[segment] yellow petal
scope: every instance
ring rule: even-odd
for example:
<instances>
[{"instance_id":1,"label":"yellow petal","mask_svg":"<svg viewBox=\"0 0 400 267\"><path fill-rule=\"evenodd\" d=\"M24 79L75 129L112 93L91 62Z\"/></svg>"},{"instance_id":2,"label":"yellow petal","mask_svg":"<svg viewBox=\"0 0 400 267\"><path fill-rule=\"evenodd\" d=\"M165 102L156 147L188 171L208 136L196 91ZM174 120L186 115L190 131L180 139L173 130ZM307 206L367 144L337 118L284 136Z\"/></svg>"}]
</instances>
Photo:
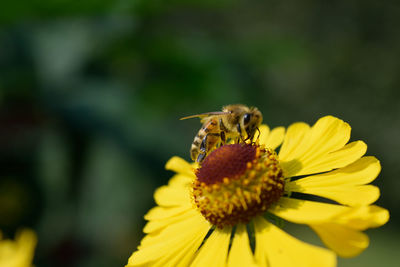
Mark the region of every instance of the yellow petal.
<instances>
[{"instance_id":1,"label":"yellow petal","mask_svg":"<svg viewBox=\"0 0 400 267\"><path fill-rule=\"evenodd\" d=\"M361 186L341 187L333 187L317 188L313 188L307 189L302 192L306 193L316 195L329 199L330 199L342 204L352 206L368 205L374 202L379 198L380 192L378 187L370 185L359 185Z\"/></svg>"},{"instance_id":2,"label":"yellow petal","mask_svg":"<svg viewBox=\"0 0 400 267\"><path fill-rule=\"evenodd\" d=\"M308 137L309 139L309 147L301 157L303 159L307 159L311 160L317 158L318 158L322 155L335 151L343 147L348 141L350 137L350 133L351 129L349 125L343 121L337 118L330 116L325 116L317 121L312 127Z\"/></svg>"},{"instance_id":3,"label":"yellow petal","mask_svg":"<svg viewBox=\"0 0 400 267\"><path fill-rule=\"evenodd\" d=\"M247 231L246 226L242 224L239 224L236 229L231 249L230 249L228 261L228 267L242 267L246 266L251 267L257 267L253 254L251 250Z\"/></svg>"},{"instance_id":4,"label":"yellow petal","mask_svg":"<svg viewBox=\"0 0 400 267\"><path fill-rule=\"evenodd\" d=\"M174 216L169 217L167 218L156 220L152 220L148 222L145 226L143 230L143 232L148 234L151 233L162 230L162 229L167 227L170 225L180 221L185 220L188 218L196 215L197 211L196 211L192 209L188 209L188 210Z\"/></svg>"},{"instance_id":5,"label":"yellow petal","mask_svg":"<svg viewBox=\"0 0 400 267\"><path fill-rule=\"evenodd\" d=\"M367 235L363 233L356 230L351 229L347 227L336 224L330 223L325 223L327 224L313 225L310 226L318 235L326 246L336 252L339 256L348 258L349 257L353 257L358 255L369 246L369 240Z\"/></svg>"},{"instance_id":6,"label":"yellow petal","mask_svg":"<svg viewBox=\"0 0 400 267\"><path fill-rule=\"evenodd\" d=\"M177 236L181 236L183 234L176 234L178 231L183 231L187 228L192 227L195 225L200 225L204 227L204 229L208 227L209 228L211 227L208 221L206 221L202 215L196 211L189 217L175 223L171 224L166 227L161 231L149 234L144 237L141 242L140 247L152 245L157 243L164 243L165 240L171 240L175 238L169 238L175 234Z\"/></svg>"},{"instance_id":7,"label":"yellow petal","mask_svg":"<svg viewBox=\"0 0 400 267\"><path fill-rule=\"evenodd\" d=\"M37 243L37 237L34 231L29 229L26 229L26 228L17 232L16 237L16 241L20 247L21 248L27 253L29 252L29 256L30 256L32 260L33 256L34 249Z\"/></svg>"},{"instance_id":8,"label":"yellow petal","mask_svg":"<svg viewBox=\"0 0 400 267\"><path fill-rule=\"evenodd\" d=\"M200 245L211 226L200 214L188 218L177 223L171 225L156 234L148 234L143 238L139 247L139 250L133 253L128 262L128 266L145 266L151 261L155 266L157 262L163 261L167 258L177 261L181 260L178 256L185 257L179 253L190 246L190 251L188 253L193 256Z\"/></svg>"},{"instance_id":9,"label":"yellow petal","mask_svg":"<svg viewBox=\"0 0 400 267\"><path fill-rule=\"evenodd\" d=\"M276 204L267 210L277 216L294 223L307 224L319 223L330 222L333 217L344 212L350 208L343 206L318 202L303 200L294 199L290 198L282 197Z\"/></svg>"},{"instance_id":10,"label":"yellow petal","mask_svg":"<svg viewBox=\"0 0 400 267\"><path fill-rule=\"evenodd\" d=\"M190 176L194 176L193 167L193 166L183 159L179 157L175 156L174 157L173 157L167 162L165 168L168 170L175 171L173 172L184 174Z\"/></svg>"},{"instance_id":11,"label":"yellow petal","mask_svg":"<svg viewBox=\"0 0 400 267\"><path fill-rule=\"evenodd\" d=\"M147 220L160 220L179 215L180 214L191 209L192 209L191 203L188 203L185 205L173 207L163 207L157 206L149 210L147 214L143 217Z\"/></svg>"},{"instance_id":12,"label":"yellow petal","mask_svg":"<svg viewBox=\"0 0 400 267\"><path fill-rule=\"evenodd\" d=\"M336 151L323 155L318 158L312 158L301 160L301 161L304 166L300 172L296 173L296 175L301 175L317 173L329 171L333 169L340 168L354 162L360 158L366 153L367 147L365 143L361 141L356 141L346 145L342 148Z\"/></svg>"},{"instance_id":13,"label":"yellow petal","mask_svg":"<svg viewBox=\"0 0 400 267\"><path fill-rule=\"evenodd\" d=\"M343 257L352 257L357 255L363 251L368 245L368 237L359 231L369 228L381 226L389 220L389 214L387 210L376 206L359 206L361 207L350 208L333 218L331 222L319 224L312 224L310 226L319 236L324 243L330 248Z\"/></svg>"},{"instance_id":14,"label":"yellow petal","mask_svg":"<svg viewBox=\"0 0 400 267\"><path fill-rule=\"evenodd\" d=\"M374 157L363 157L355 162L343 168L333 171L326 173L303 178L293 182L288 183L287 186L291 187L295 185L305 188L317 188L333 186L332 187L340 186L361 185L366 184L372 182L376 178L380 171L381 167L379 161Z\"/></svg>"},{"instance_id":15,"label":"yellow petal","mask_svg":"<svg viewBox=\"0 0 400 267\"><path fill-rule=\"evenodd\" d=\"M269 223L264 219L258 216L254 221L256 240L256 249L255 253L256 259L261 266L282 266L289 267L293 266L298 267L314 267L336 266L336 258L334 253L328 250L305 243L291 236L272 224Z\"/></svg>"},{"instance_id":16,"label":"yellow petal","mask_svg":"<svg viewBox=\"0 0 400 267\"><path fill-rule=\"evenodd\" d=\"M305 144L305 136L307 136L310 130L310 126L305 123L299 122L293 124L288 127L283 143L280 150L279 155L280 160L288 162L293 159L297 158L305 152L306 145Z\"/></svg>"},{"instance_id":17,"label":"yellow petal","mask_svg":"<svg viewBox=\"0 0 400 267\"><path fill-rule=\"evenodd\" d=\"M167 207L172 206L180 206L185 204L186 203L190 203L190 191L189 186L185 187L181 186L182 187L176 186L171 186L167 185L169 186L162 186L157 189L154 194L154 198L157 204L161 206Z\"/></svg>"},{"instance_id":18,"label":"yellow petal","mask_svg":"<svg viewBox=\"0 0 400 267\"><path fill-rule=\"evenodd\" d=\"M226 227L223 229L216 228L200 249L193 262L190 266L193 267L200 267L211 266L222 267L226 265L226 263L228 252L228 248L231 235L232 227Z\"/></svg>"},{"instance_id":19,"label":"yellow petal","mask_svg":"<svg viewBox=\"0 0 400 267\"><path fill-rule=\"evenodd\" d=\"M202 243L199 241L203 241L203 238L201 239L194 238L196 239L193 239L185 245L182 249L178 251L174 254L168 254L162 257L158 260L157 261L152 263L151 266L154 267L185 267L190 266L190 265L193 260L195 253L198 249Z\"/></svg>"},{"instance_id":20,"label":"yellow petal","mask_svg":"<svg viewBox=\"0 0 400 267\"><path fill-rule=\"evenodd\" d=\"M370 185L363 185L374 180L379 173L381 169L379 161L373 157L364 157L343 168L330 172L303 178L289 183L285 185L285 190L310 194L312 194L331 199L339 203L351 206L366 205L373 203L379 198L380 193L377 187Z\"/></svg>"},{"instance_id":21,"label":"yellow petal","mask_svg":"<svg viewBox=\"0 0 400 267\"><path fill-rule=\"evenodd\" d=\"M264 124L263 124L259 127L260 133L260 135L259 140L260 144L266 144L267 139L268 139L270 132L270 130L268 126Z\"/></svg>"},{"instance_id":22,"label":"yellow petal","mask_svg":"<svg viewBox=\"0 0 400 267\"><path fill-rule=\"evenodd\" d=\"M272 130L266 139L264 145L269 148L276 149L282 142L284 138L285 134L285 128L283 127L277 127ZM262 142L261 144L263 144Z\"/></svg>"},{"instance_id":23,"label":"yellow petal","mask_svg":"<svg viewBox=\"0 0 400 267\"><path fill-rule=\"evenodd\" d=\"M183 174L176 174L169 180L168 185L171 186L186 187L190 185L192 185L191 184L195 178L195 176L191 176Z\"/></svg>"},{"instance_id":24,"label":"yellow petal","mask_svg":"<svg viewBox=\"0 0 400 267\"><path fill-rule=\"evenodd\" d=\"M353 153L359 153L361 149L359 147L353 148L354 146L346 147L345 151L339 152L331 156L330 153L341 149L348 141L350 137L350 133L351 129L349 125L341 120L331 116L327 116L318 120L309 131L307 125L299 123L289 127L287 135L282 146L283 150L279 154L282 166L285 172L286 177L291 177L295 175L300 175L311 174L322 169L327 168L326 164L330 167L330 163L338 161L339 166L351 163L348 158L355 160L358 158L354 156L352 157ZM340 161L340 156L347 155L346 160ZM293 144L288 145L284 144L291 141L290 138L294 139ZM320 164L321 168L315 168Z\"/></svg>"},{"instance_id":25,"label":"yellow petal","mask_svg":"<svg viewBox=\"0 0 400 267\"><path fill-rule=\"evenodd\" d=\"M8 267L27 266L25 267L32 266L32 260L34 256L34 252L36 245L37 241L37 237L34 231L27 229L22 229L15 234L15 240L1 240L1 231L0 234L0 266Z\"/></svg>"},{"instance_id":26,"label":"yellow petal","mask_svg":"<svg viewBox=\"0 0 400 267\"><path fill-rule=\"evenodd\" d=\"M349 209L345 211L341 214L336 217L333 222L337 223L356 230L365 230L369 228L374 228L379 227L386 223L389 219L389 212L385 209L374 205L369 206L364 206L356 207Z\"/></svg>"}]
</instances>

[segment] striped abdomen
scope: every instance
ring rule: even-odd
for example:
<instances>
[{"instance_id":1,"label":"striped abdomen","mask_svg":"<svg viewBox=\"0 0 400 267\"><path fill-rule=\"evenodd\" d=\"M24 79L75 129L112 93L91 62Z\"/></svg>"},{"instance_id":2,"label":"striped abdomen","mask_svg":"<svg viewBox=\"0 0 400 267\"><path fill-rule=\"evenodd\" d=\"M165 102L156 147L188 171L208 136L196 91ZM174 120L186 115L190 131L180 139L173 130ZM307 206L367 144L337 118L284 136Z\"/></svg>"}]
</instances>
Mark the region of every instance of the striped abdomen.
<instances>
[{"instance_id":1,"label":"striped abdomen","mask_svg":"<svg viewBox=\"0 0 400 267\"><path fill-rule=\"evenodd\" d=\"M220 131L217 118L212 118L204 123L202 127L198 133L195 137L193 142L191 146L190 154L193 161L201 162L212 148L220 141Z\"/></svg>"}]
</instances>

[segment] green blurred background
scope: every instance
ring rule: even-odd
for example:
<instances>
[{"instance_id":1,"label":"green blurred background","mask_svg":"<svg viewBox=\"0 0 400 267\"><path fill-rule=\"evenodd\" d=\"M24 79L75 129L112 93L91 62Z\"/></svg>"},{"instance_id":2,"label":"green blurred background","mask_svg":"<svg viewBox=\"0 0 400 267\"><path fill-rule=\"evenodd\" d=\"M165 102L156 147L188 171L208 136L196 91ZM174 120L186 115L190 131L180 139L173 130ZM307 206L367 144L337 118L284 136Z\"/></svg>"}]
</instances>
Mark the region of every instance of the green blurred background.
<instances>
[{"instance_id":1,"label":"green blurred background","mask_svg":"<svg viewBox=\"0 0 400 267\"><path fill-rule=\"evenodd\" d=\"M64 0L3 1L0 11L0 229L11 238L15 230L23 226L31 227L37 231L39 239L34 262L37 267L64 266L93 267L123 266L142 238L143 214L154 205L152 195L155 188L166 183L172 173L164 170L164 164L174 154L189 160L189 150L192 139L200 126L198 120L178 121L181 116L220 109L225 104L240 103L257 106L264 113L264 121L272 126L286 126L295 121L315 122L319 117L329 114L342 118L352 126L352 140L363 139L369 146L368 154L380 158L383 169L376 183L381 189L382 195L378 204L391 210L391 220L385 227L368 231L372 244L361 256L350 260L339 260L339 266L397 266L398 260L400 207L400 167L398 154L400 150L400 5L398 1L293 1L127 0L69 1ZM301 230L300 235L307 239L309 234Z\"/></svg>"}]
</instances>

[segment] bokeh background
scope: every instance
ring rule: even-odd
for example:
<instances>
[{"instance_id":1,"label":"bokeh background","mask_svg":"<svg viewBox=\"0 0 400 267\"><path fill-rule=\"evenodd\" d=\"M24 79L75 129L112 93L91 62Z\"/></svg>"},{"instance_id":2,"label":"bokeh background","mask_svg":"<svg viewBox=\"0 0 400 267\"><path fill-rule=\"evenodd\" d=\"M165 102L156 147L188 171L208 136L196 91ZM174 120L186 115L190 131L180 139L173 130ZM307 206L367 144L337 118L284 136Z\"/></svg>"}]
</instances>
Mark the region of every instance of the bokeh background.
<instances>
[{"instance_id":1,"label":"bokeh background","mask_svg":"<svg viewBox=\"0 0 400 267\"><path fill-rule=\"evenodd\" d=\"M398 1L319 1L169 0L105 0L89 1L17 0L1 3L0 15L0 228L6 236L13 237L15 230L24 227L32 227L39 235L34 262L37 267L58 266L98 267L123 266L142 238L143 214L154 205L152 195L155 188L166 183L172 173L164 170L164 163L175 154L188 160L190 144L200 125L198 120L178 121L182 116L220 109L224 104L239 103L256 106L264 113L264 121L271 126L286 126L295 121L315 122L319 117L329 114L342 118L352 126L352 140L363 139L369 146L367 154L374 155L381 160L383 169L375 183L381 188L382 195L378 204L391 210L391 221L382 228L368 231L372 244L360 257L348 260L339 260L339 266L397 266L400 231L400 178L399 152L400 148L400 5ZM304 238L317 239L307 232L297 231Z\"/></svg>"}]
</instances>

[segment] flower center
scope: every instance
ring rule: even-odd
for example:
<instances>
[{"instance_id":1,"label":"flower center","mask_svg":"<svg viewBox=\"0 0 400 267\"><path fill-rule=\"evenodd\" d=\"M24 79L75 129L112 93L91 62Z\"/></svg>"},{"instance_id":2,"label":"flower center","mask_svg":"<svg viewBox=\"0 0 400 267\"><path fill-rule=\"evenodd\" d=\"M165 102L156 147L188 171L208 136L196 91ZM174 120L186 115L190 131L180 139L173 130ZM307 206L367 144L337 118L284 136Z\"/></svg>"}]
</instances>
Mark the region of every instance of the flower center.
<instances>
[{"instance_id":1,"label":"flower center","mask_svg":"<svg viewBox=\"0 0 400 267\"><path fill-rule=\"evenodd\" d=\"M284 177L275 152L271 149L266 149L254 144L233 144L222 146L210 153L196 172L197 178L193 184L193 196L194 202L204 217L211 223L221 228L228 225L233 226L240 222L247 223L254 217L264 212L281 197L284 191Z\"/></svg>"}]
</instances>

